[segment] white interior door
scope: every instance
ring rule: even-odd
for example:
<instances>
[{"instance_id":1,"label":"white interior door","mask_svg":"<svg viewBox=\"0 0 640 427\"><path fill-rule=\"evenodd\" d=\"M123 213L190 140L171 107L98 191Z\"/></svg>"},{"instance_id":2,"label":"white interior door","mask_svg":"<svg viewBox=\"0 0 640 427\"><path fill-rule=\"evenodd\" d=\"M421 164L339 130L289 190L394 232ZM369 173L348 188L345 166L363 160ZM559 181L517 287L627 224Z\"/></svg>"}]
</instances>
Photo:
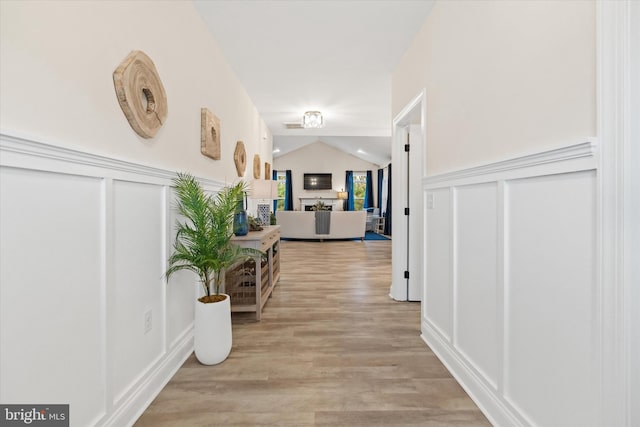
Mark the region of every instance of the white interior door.
<instances>
[{"instance_id":1,"label":"white interior door","mask_svg":"<svg viewBox=\"0 0 640 427\"><path fill-rule=\"evenodd\" d=\"M407 205L409 208L409 215L406 216L407 222L407 271L409 271L409 277L407 280L407 301L422 301L422 251L421 251L423 240L422 220L423 214L422 203L423 193L421 189L422 176L423 172L422 163L422 149L423 144L420 124L410 124L408 127L408 141L409 147L407 163L408 169Z\"/></svg>"},{"instance_id":2,"label":"white interior door","mask_svg":"<svg viewBox=\"0 0 640 427\"><path fill-rule=\"evenodd\" d=\"M394 120L394 131L392 151L392 264L392 282L389 296L398 301L422 301L422 243L424 239L423 229L422 186L421 181L424 168L423 156L424 136L424 114L425 108L424 93L420 93Z\"/></svg>"}]
</instances>

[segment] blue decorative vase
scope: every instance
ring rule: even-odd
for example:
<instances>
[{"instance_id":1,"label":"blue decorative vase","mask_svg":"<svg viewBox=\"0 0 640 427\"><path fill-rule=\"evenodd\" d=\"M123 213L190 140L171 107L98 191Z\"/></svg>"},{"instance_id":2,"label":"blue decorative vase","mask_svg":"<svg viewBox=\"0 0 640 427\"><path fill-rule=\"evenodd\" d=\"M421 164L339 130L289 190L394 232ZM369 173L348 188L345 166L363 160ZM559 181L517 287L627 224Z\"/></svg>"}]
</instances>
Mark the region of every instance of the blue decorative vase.
<instances>
[{"instance_id":1,"label":"blue decorative vase","mask_svg":"<svg viewBox=\"0 0 640 427\"><path fill-rule=\"evenodd\" d=\"M248 216L246 211L244 207L244 200L240 200L238 204L236 211L233 218L233 231L236 236L243 236L248 234L249 229Z\"/></svg>"}]
</instances>

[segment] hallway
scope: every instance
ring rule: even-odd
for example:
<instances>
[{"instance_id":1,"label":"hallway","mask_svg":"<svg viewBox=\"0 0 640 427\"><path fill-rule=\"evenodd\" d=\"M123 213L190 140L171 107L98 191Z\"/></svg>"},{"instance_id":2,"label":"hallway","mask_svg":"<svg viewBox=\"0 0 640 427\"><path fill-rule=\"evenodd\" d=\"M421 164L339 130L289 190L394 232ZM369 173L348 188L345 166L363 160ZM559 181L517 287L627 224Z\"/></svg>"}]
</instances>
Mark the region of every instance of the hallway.
<instances>
[{"instance_id":1,"label":"hallway","mask_svg":"<svg viewBox=\"0 0 640 427\"><path fill-rule=\"evenodd\" d=\"M234 342L231 354L221 365L209 367L200 365L192 355L137 422L135 426L285 425L296 426L329 425L356 425L485 426L490 425L480 411L420 338L420 304L394 302L388 297L391 269L391 241L342 241L318 243L286 241L281 243L282 275L270 301L266 304L261 322L257 323L249 316L234 314L233 336Z\"/></svg>"}]
</instances>

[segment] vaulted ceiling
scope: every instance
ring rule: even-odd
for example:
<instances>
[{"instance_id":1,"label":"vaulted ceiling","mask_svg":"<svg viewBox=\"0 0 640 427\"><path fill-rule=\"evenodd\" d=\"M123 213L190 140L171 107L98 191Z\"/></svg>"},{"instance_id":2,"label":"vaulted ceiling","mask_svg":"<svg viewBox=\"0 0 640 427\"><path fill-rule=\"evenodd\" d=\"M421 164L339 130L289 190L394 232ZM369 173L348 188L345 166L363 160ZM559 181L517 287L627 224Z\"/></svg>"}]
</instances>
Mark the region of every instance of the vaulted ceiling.
<instances>
[{"instance_id":1,"label":"vaulted ceiling","mask_svg":"<svg viewBox=\"0 0 640 427\"><path fill-rule=\"evenodd\" d=\"M311 143L321 141L372 163L383 165L391 160L391 74L433 6L433 0L304 0L214 0L194 0L197 9L274 136L274 158ZM323 112L325 126L320 129L287 129L285 123L300 123L303 113L309 109Z\"/></svg>"}]
</instances>

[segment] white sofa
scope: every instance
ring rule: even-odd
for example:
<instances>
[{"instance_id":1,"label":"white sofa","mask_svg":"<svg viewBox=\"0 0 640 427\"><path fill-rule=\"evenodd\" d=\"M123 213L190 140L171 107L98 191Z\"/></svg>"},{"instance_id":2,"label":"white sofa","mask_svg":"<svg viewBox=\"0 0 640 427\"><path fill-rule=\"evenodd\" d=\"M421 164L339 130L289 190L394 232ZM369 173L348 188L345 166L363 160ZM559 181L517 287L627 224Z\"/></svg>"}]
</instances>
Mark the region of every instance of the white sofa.
<instances>
[{"instance_id":1,"label":"white sofa","mask_svg":"<svg viewBox=\"0 0 640 427\"><path fill-rule=\"evenodd\" d=\"M364 239L366 224L366 211L331 211L330 226L330 230L329 234L316 234L315 212L311 211L277 211L276 214L277 223L280 227L281 238L300 239L342 239L357 238Z\"/></svg>"}]
</instances>

